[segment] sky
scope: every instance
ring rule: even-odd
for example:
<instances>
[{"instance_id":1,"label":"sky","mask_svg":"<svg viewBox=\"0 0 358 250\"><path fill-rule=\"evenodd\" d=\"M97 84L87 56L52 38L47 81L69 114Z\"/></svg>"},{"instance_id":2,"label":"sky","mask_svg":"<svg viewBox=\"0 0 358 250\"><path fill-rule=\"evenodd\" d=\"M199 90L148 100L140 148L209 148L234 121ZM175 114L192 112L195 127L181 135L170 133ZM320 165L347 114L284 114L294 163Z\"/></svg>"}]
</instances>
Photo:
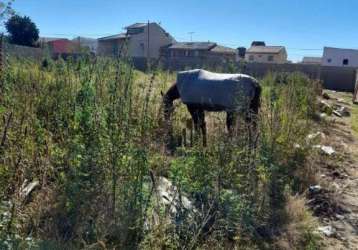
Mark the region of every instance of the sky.
<instances>
[{"instance_id":1,"label":"sky","mask_svg":"<svg viewBox=\"0 0 358 250\"><path fill-rule=\"evenodd\" d=\"M192 36L193 41L213 41L223 45L235 48L240 46L249 47L253 40L260 40L265 41L267 45L281 45L286 47L289 59L293 61L298 61L304 56L321 56L324 46L347 48L358 48L358 1L353 0L230 0L92 0L15 0L13 7L18 14L29 16L36 24L40 31L40 36L73 38L77 35L96 38L122 32L124 27L136 22L158 22L178 41L190 41L190 32L194 32Z\"/></svg>"}]
</instances>

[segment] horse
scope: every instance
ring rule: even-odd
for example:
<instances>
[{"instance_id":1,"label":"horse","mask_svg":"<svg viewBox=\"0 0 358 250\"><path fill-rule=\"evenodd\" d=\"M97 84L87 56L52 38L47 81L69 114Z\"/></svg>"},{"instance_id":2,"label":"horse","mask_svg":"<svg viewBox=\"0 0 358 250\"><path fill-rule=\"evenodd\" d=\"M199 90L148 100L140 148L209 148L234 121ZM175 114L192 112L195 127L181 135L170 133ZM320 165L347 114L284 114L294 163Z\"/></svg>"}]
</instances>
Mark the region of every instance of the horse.
<instances>
[{"instance_id":1,"label":"horse","mask_svg":"<svg viewBox=\"0 0 358 250\"><path fill-rule=\"evenodd\" d=\"M173 101L180 98L182 102L186 105L194 123L194 130L198 133L202 132L203 138L203 144L205 147L207 143L206 134L205 111L212 112L219 112L223 111L227 113L226 124L229 134L232 134L232 130L238 114L244 114L246 117L246 123L252 123L256 129L256 119L251 119L258 115L260 104L261 88L259 82L253 77L243 74L229 74L215 73L200 69L184 71L177 73L177 80L163 96L164 116L165 121L170 125L171 116L174 110ZM171 129L169 133L171 137Z\"/></svg>"}]
</instances>

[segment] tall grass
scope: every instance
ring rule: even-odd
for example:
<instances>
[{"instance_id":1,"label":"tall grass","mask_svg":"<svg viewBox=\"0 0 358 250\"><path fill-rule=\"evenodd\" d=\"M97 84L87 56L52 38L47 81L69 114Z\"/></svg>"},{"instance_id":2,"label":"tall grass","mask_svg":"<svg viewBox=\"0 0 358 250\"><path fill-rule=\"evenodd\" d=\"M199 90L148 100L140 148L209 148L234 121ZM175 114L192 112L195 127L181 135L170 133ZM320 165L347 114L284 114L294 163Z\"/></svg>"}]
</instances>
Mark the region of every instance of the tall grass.
<instances>
[{"instance_id":1,"label":"tall grass","mask_svg":"<svg viewBox=\"0 0 358 250\"><path fill-rule=\"evenodd\" d=\"M22 244L26 249L30 243L42 248L68 245L68 248L112 247L129 249L140 248L183 248L188 249L212 247L217 249L221 245L263 247L280 234L280 228L285 222L285 205L287 193L299 191L300 180L296 170L305 166L308 150L293 146L304 143L305 137L310 130L311 116L314 112L315 101L314 86L306 77L296 74L287 76L284 83L279 83L273 74L262 80L263 92L259 124L257 145L253 148L249 134L251 128L241 121L236 138L229 138L223 128L223 115L209 115L209 147L203 148L197 140L192 147L179 145L173 157L166 155L160 92L166 90L175 79L175 75L159 70L146 74L134 70L129 61L123 60L83 58L75 60L49 62L42 65L31 62L11 61L1 82L0 114L3 118L1 135L4 141L1 145L0 172L1 200L10 201L9 220L3 220L0 236L10 245ZM156 202L155 183L158 176L166 176L176 187L180 197L186 197L192 201L192 210L181 206L175 216ZM181 138L189 117L183 106L177 106L174 116L174 138ZM31 181L38 180L41 186L25 201L19 194L25 180ZM159 223L148 224L152 216L158 217ZM24 242L27 236L32 239Z\"/></svg>"}]
</instances>

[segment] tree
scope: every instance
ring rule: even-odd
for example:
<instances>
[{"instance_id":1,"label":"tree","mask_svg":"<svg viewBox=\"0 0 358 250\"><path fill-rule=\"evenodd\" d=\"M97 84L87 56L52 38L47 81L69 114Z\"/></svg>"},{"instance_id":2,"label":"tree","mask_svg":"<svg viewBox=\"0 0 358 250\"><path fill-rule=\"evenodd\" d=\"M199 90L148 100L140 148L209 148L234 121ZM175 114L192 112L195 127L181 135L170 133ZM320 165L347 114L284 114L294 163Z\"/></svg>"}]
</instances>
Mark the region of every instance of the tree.
<instances>
[{"instance_id":1,"label":"tree","mask_svg":"<svg viewBox=\"0 0 358 250\"><path fill-rule=\"evenodd\" d=\"M10 42L15 44L27 46L34 46L39 37L39 31L35 24L36 23L33 23L29 17L25 16L13 15L5 24L6 29L9 34L9 38Z\"/></svg>"},{"instance_id":2,"label":"tree","mask_svg":"<svg viewBox=\"0 0 358 250\"><path fill-rule=\"evenodd\" d=\"M0 18L1 24L2 26L2 21L4 21L7 17L12 15L14 14L14 10L12 8L12 3L15 1L13 0L4 1L0 0Z\"/></svg>"}]
</instances>

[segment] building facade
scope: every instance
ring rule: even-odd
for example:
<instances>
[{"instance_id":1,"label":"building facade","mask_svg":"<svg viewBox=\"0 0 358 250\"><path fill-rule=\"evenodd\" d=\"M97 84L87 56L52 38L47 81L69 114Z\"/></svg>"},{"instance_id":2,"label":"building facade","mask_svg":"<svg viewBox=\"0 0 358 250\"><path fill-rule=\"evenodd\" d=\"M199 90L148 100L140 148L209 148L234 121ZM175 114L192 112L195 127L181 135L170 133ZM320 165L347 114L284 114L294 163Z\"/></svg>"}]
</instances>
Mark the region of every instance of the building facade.
<instances>
[{"instance_id":1,"label":"building facade","mask_svg":"<svg viewBox=\"0 0 358 250\"><path fill-rule=\"evenodd\" d=\"M174 38L159 25L156 23L151 23L147 24L143 23L136 23L125 28L127 32L119 34L98 39L98 55L105 56L112 56L123 55L125 54L131 57L146 58L146 57L153 58L159 58L160 54L160 49L164 46L166 46L175 42Z\"/></svg>"},{"instance_id":2,"label":"building facade","mask_svg":"<svg viewBox=\"0 0 358 250\"><path fill-rule=\"evenodd\" d=\"M309 64L320 65L322 62L322 57L303 57L302 61L301 63L305 64Z\"/></svg>"},{"instance_id":3,"label":"building facade","mask_svg":"<svg viewBox=\"0 0 358 250\"><path fill-rule=\"evenodd\" d=\"M263 46L259 45L261 46L252 46L248 49L246 50L245 59L245 60L249 62L264 63L286 63L287 61L287 53L285 47L281 46Z\"/></svg>"},{"instance_id":4,"label":"building facade","mask_svg":"<svg viewBox=\"0 0 358 250\"><path fill-rule=\"evenodd\" d=\"M235 61L237 56L237 50L227 47L219 45L213 42L178 42L162 48L161 50L161 54L164 58L174 60L206 60L226 62L229 61Z\"/></svg>"},{"instance_id":5,"label":"building facade","mask_svg":"<svg viewBox=\"0 0 358 250\"><path fill-rule=\"evenodd\" d=\"M358 50L352 49L345 49L328 47L324 47L324 49L322 61L322 65L325 66L329 66L348 67L358 67Z\"/></svg>"},{"instance_id":6,"label":"building facade","mask_svg":"<svg viewBox=\"0 0 358 250\"><path fill-rule=\"evenodd\" d=\"M59 55L66 55L73 54L77 52L77 49L76 44L75 44L71 41L67 39L58 39L56 40L52 40L47 42L46 44L50 50L50 52L54 55L58 56Z\"/></svg>"}]
</instances>

